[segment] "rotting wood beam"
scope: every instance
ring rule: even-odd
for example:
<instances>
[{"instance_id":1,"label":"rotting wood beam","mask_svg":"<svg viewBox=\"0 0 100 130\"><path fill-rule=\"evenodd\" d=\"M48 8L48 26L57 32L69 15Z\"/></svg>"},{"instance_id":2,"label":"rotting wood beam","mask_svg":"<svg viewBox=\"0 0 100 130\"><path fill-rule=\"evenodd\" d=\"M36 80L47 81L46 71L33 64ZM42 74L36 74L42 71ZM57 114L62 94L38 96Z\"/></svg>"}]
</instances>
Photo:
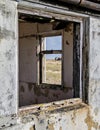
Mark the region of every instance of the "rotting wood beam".
<instances>
[{"instance_id":1,"label":"rotting wood beam","mask_svg":"<svg viewBox=\"0 0 100 130\"><path fill-rule=\"evenodd\" d=\"M35 37L40 36L44 37L49 36L57 36L62 34L62 30L52 30L54 31L44 32L39 33L28 35L21 36L18 38L24 38Z\"/></svg>"},{"instance_id":2,"label":"rotting wood beam","mask_svg":"<svg viewBox=\"0 0 100 130\"><path fill-rule=\"evenodd\" d=\"M30 35L20 36L19 38L21 39L25 38L36 37L38 36L36 34L32 34Z\"/></svg>"}]
</instances>

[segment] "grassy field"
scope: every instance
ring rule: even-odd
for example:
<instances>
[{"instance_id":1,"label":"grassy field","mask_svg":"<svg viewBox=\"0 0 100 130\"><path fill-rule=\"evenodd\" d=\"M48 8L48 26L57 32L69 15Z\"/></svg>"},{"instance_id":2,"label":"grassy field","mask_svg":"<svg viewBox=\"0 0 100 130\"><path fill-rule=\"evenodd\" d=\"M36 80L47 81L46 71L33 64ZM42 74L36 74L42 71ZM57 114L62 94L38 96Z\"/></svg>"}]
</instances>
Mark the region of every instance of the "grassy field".
<instances>
[{"instance_id":1,"label":"grassy field","mask_svg":"<svg viewBox=\"0 0 100 130\"><path fill-rule=\"evenodd\" d=\"M50 60L46 60L46 83L53 84L61 84L61 61Z\"/></svg>"}]
</instances>

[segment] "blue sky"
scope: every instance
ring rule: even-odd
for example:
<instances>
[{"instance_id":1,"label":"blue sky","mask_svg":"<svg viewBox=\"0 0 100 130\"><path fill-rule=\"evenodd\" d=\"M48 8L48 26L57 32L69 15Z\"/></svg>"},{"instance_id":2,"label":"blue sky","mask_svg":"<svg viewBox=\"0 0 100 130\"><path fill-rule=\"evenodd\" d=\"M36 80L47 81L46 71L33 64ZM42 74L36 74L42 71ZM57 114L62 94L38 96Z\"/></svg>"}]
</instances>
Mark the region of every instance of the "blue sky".
<instances>
[{"instance_id":1,"label":"blue sky","mask_svg":"<svg viewBox=\"0 0 100 130\"><path fill-rule=\"evenodd\" d=\"M46 50L61 50L62 48L62 36L54 36L50 37L46 37ZM46 55L46 58L49 59L54 59L56 57L61 57L61 54L50 54Z\"/></svg>"}]
</instances>

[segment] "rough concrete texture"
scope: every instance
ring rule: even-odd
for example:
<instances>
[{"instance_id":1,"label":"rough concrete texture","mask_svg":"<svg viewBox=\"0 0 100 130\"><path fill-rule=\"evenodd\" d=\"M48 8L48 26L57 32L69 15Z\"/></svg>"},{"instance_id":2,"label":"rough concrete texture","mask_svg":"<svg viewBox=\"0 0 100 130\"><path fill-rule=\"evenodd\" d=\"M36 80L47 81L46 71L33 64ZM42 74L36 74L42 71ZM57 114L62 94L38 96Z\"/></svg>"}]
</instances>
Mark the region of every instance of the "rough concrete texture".
<instances>
[{"instance_id":1,"label":"rough concrete texture","mask_svg":"<svg viewBox=\"0 0 100 130\"><path fill-rule=\"evenodd\" d=\"M5 115L13 114L17 113L17 78L17 58L18 53L17 52L17 32L16 34L17 26L17 9L16 11L17 6L16 2L14 2L6 0L0 0L0 116Z\"/></svg>"},{"instance_id":2,"label":"rough concrete texture","mask_svg":"<svg viewBox=\"0 0 100 130\"><path fill-rule=\"evenodd\" d=\"M20 95L19 101L20 99L20 106L31 105L31 104L46 103L56 101L66 99L72 98L73 93L73 89L67 88L62 89L61 86L49 85L46 86L45 84L44 86L42 85L43 86L36 85L32 83L28 83L30 84L23 82L25 83L21 82L20 85L20 93L19 97Z\"/></svg>"},{"instance_id":3,"label":"rough concrete texture","mask_svg":"<svg viewBox=\"0 0 100 130\"><path fill-rule=\"evenodd\" d=\"M9 0L0 0L0 129L3 130L100 130L100 80L100 46L100 19L91 17L90 20L90 33L89 37L90 37L89 54L89 92L88 90L89 98L89 102L88 106L82 103L82 101L76 102L72 99L73 100L66 100L66 104L65 102L60 102L60 104L51 103L47 109L42 103L43 108L42 110L40 106L33 106L29 108L21 108L23 109L18 111L17 107L18 105L18 96L17 86L18 88L17 82L18 84L17 75L18 71L17 66L17 54L18 56L17 47L18 43L17 38L17 3Z\"/></svg>"},{"instance_id":4,"label":"rough concrete texture","mask_svg":"<svg viewBox=\"0 0 100 130\"><path fill-rule=\"evenodd\" d=\"M90 46L89 61L89 104L91 107L91 116L92 114L91 121L92 119L91 123L91 127L90 127L91 129L94 128L93 130L95 129L99 130L100 128L100 18L96 18L92 17L90 19Z\"/></svg>"},{"instance_id":5,"label":"rough concrete texture","mask_svg":"<svg viewBox=\"0 0 100 130\"><path fill-rule=\"evenodd\" d=\"M88 130L88 126L87 123L89 110L88 106L82 103L81 102L79 99L73 100L69 99L71 100L58 102L47 104L43 106L42 104L37 106L34 109L33 107L27 108L22 108L19 113L20 121L21 121L20 124L14 125L16 126L11 126L7 128L3 129L4 130L19 130L17 129L24 130L41 130L39 129L46 130L71 130L69 129L77 130L81 128L81 130Z\"/></svg>"}]
</instances>

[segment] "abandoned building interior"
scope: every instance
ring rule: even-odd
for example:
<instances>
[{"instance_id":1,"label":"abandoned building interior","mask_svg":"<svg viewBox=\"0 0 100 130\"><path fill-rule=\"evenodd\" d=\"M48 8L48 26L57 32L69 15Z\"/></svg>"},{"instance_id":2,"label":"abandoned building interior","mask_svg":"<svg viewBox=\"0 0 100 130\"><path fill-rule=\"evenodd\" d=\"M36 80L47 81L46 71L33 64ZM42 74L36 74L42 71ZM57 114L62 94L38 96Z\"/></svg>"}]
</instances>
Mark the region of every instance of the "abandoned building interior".
<instances>
[{"instance_id":1,"label":"abandoned building interior","mask_svg":"<svg viewBox=\"0 0 100 130\"><path fill-rule=\"evenodd\" d=\"M80 85L81 81L80 72L80 41L80 24L74 22L62 20L40 16L28 15L19 13L19 18L19 106L24 106L42 103L46 103L66 99L78 97L80 97ZM55 53L55 58L57 54L61 57L59 63L60 61L60 67L57 69L61 70L59 75L59 72L55 77L59 76L59 78L54 80L57 82L50 81L48 83L46 80L46 56L49 55L53 56ZM57 47L54 47L53 43L49 43L52 42L52 38L56 38L58 37L58 43ZM47 43L52 45L50 47L46 49L46 38L49 38L50 41L51 42ZM52 66L51 62L48 66ZM60 48L60 50L59 50L55 48ZM49 79L53 77L48 77ZM53 62L57 62L56 60ZM77 28L77 33L76 31Z\"/></svg>"}]
</instances>

